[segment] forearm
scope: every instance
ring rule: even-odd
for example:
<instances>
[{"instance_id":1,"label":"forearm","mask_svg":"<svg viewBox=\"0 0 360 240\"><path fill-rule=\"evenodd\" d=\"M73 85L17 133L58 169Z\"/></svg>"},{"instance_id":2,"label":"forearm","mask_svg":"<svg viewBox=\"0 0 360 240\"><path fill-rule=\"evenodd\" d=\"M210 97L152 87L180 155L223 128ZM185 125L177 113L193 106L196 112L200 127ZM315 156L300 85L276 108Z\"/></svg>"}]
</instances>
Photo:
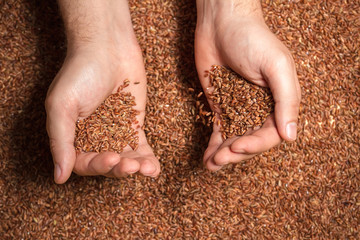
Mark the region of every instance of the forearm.
<instances>
[{"instance_id":1,"label":"forearm","mask_svg":"<svg viewBox=\"0 0 360 240\"><path fill-rule=\"evenodd\" d=\"M58 1L63 18L68 42L69 47L76 47L81 44L102 41L112 41L116 42L120 36L116 36L126 34L133 35L133 32L128 4L127 0L89 0L85 1L81 0L58 0Z\"/></svg>"}]
</instances>

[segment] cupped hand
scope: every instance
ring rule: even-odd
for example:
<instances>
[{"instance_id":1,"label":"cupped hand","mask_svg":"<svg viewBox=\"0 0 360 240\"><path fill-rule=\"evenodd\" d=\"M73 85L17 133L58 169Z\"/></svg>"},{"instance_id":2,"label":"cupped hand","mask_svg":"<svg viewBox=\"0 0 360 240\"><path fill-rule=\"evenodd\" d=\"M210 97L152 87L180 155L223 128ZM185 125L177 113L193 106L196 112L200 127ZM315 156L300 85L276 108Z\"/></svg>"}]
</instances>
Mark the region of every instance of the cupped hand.
<instances>
[{"instance_id":1,"label":"cupped hand","mask_svg":"<svg viewBox=\"0 0 360 240\"><path fill-rule=\"evenodd\" d=\"M123 43L120 48L110 47L105 43L101 44L85 44L69 51L61 69L50 86L45 104L47 113L47 129L50 140L50 145L55 167L54 177L57 183L65 183L73 171L80 175L102 175L112 177L123 177L138 171L144 175L155 177L160 173L160 165L146 139L144 131L139 128L139 146L135 152L128 145L121 154L112 152L96 153L92 152L86 153L76 153L74 145L76 121L88 117L110 94L115 93L125 79L130 79L130 86L123 90L130 92L135 98L136 104L134 108L141 113L136 117L141 127L144 123L146 96L146 76L141 52L139 46L128 42ZM140 82L134 86L133 82Z\"/></svg>"},{"instance_id":2,"label":"cupped hand","mask_svg":"<svg viewBox=\"0 0 360 240\"><path fill-rule=\"evenodd\" d=\"M201 84L207 97L211 91L210 79L203 74L215 64L229 67L248 80L258 85L270 87L275 103L274 113L269 116L264 124L260 129L247 132L244 136L236 136L224 141L221 136L220 127L213 123L213 132L204 155L204 163L209 170L216 171L226 164L239 162L250 158L279 144L282 139L293 142L296 138L297 126L297 120L301 95L294 62L290 53L283 43L276 38L266 25L262 16L261 9L243 15L238 11L229 11L224 14L220 13L208 17L204 13L199 20L199 12L195 40L195 52L196 64ZM213 103L207 98L213 111L219 113L219 107L214 107Z\"/></svg>"}]
</instances>

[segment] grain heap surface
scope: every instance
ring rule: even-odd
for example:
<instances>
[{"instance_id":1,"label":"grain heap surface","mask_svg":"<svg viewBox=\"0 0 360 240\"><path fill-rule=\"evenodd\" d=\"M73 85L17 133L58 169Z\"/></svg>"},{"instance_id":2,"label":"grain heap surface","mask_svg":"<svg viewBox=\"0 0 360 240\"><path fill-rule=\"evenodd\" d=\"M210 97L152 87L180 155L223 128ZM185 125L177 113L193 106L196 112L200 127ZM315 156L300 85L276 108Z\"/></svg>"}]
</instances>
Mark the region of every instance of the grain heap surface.
<instances>
[{"instance_id":1,"label":"grain heap surface","mask_svg":"<svg viewBox=\"0 0 360 240\"><path fill-rule=\"evenodd\" d=\"M360 92L359 1L287 1L283 0L263 1L264 16L271 30L280 38L293 54L303 95L301 104L297 142L286 142L249 160L214 173L204 170L201 160L211 129L196 122L196 97L201 91L194 63L193 41L196 19L195 0L168 1L158 0L130 1L133 24L144 55L148 81L148 100L145 123L147 138L161 162L162 172L158 178L152 179L136 175L120 180L98 177L79 177L74 174L66 184L60 186L53 183L53 166L45 126L44 100L49 86L64 60L66 48L61 20L55 1L10 0L0 2L0 136L0 239L255 239L359 239L360 213Z\"/></svg>"},{"instance_id":2,"label":"grain heap surface","mask_svg":"<svg viewBox=\"0 0 360 240\"><path fill-rule=\"evenodd\" d=\"M97 108L93 114L86 118L78 121L76 125L76 129L75 146L76 150L86 152L100 152L111 151L120 153L128 145L135 150L138 148L139 138L137 135L137 131L132 127L138 123L136 116L140 113L132 107L136 106L134 95L133 97L130 92L126 92L122 91L129 85L129 80L125 80L123 85L119 87L117 93L111 95ZM138 124L136 128L141 128Z\"/></svg>"},{"instance_id":3,"label":"grain heap surface","mask_svg":"<svg viewBox=\"0 0 360 240\"><path fill-rule=\"evenodd\" d=\"M235 136L241 136L245 134L248 129L253 129L257 127L261 127L274 108L274 103L271 92L268 88L258 86L246 80L230 69L222 66L213 65L211 69L205 74L209 77L210 83L214 88L211 93L210 98L213 103L220 109L220 120L222 137L225 139ZM219 124L215 120L217 119L213 117L215 124Z\"/></svg>"}]
</instances>

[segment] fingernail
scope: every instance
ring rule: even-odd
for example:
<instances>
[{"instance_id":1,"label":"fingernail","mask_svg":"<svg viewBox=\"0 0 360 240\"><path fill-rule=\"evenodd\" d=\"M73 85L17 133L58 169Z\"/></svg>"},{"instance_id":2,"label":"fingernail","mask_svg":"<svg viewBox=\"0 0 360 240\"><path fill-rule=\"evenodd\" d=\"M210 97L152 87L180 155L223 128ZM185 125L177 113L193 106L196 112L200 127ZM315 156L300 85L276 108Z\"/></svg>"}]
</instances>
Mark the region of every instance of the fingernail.
<instances>
[{"instance_id":1,"label":"fingernail","mask_svg":"<svg viewBox=\"0 0 360 240\"><path fill-rule=\"evenodd\" d=\"M286 127L286 133L287 137L291 140L295 140L296 139L297 131L297 124L294 122L290 122L292 123L288 123Z\"/></svg>"},{"instance_id":2,"label":"fingernail","mask_svg":"<svg viewBox=\"0 0 360 240\"><path fill-rule=\"evenodd\" d=\"M59 165L57 164L55 164L55 168L54 175L55 179L58 179L61 175L61 169Z\"/></svg>"}]
</instances>

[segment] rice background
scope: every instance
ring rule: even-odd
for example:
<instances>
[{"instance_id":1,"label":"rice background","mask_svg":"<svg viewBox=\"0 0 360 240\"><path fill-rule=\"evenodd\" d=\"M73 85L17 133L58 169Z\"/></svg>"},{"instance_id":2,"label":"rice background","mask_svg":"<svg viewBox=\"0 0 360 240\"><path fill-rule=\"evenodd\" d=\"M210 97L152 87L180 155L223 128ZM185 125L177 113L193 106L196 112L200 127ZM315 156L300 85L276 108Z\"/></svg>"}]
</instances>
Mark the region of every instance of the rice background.
<instances>
[{"instance_id":1,"label":"rice background","mask_svg":"<svg viewBox=\"0 0 360 240\"><path fill-rule=\"evenodd\" d=\"M0 239L252 239L256 238L283 239L359 239L360 220L360 130L360 68L359 64L360 46L360 1L263 1L263 7L268 25L293 53L302 89L302 97L298 140L293 143L284 143L254 158L212 174L203 168L201 158L211 130L194 120L198 112L195 106L196 96L201 90L197 77L193 54L193 42L196 17L195 0L172 1L156 0L130 1L133 24L144 55L148 81L148 99L146 123L147 136L161 162L162 173L156 180L137 175L119 180L100 177L81 177L74 175L64 186L53 183L52 164L45 127L45 115L44 102L47 89L65 57L66 48L62 22L55 1L38 0L1 0L0 5L0 197ZM192 92L187 88L194 88L196 93Z\"/></svg>"}]
</instances>

